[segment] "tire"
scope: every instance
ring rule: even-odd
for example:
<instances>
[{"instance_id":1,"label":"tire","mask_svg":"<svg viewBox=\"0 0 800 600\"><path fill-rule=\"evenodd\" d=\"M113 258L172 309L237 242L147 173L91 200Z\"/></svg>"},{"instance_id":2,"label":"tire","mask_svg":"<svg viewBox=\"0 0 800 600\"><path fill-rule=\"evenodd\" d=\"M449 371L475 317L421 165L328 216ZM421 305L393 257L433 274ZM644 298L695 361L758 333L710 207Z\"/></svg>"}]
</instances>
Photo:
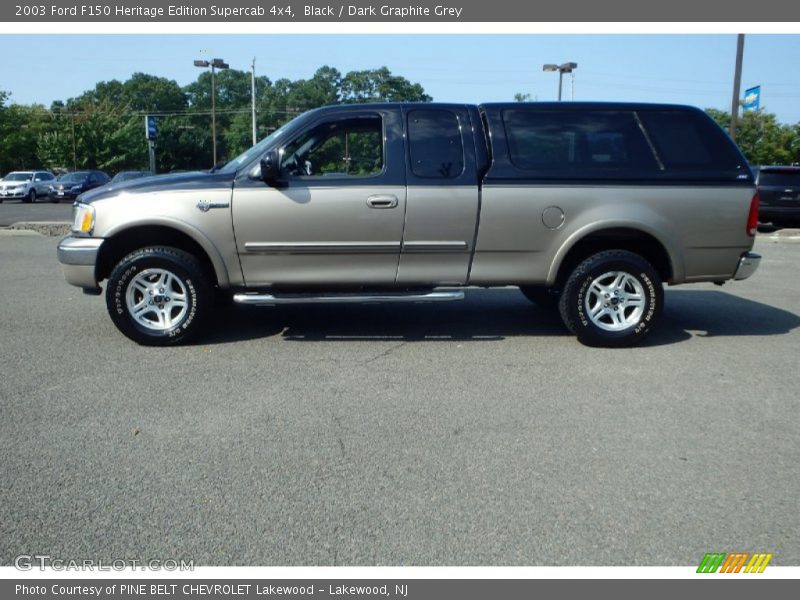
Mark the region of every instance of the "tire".
<instances>
[{"instance_id":1,"label":"tire","mask_svg":"<svg viewBox=\"0 0 800 600\"><path fill-rule=\"evenodd\" d=\"M31 189L26 197L24 198L23 202L28 203L35 203L37 197L35 189Z\"/></svg>"},{"instance_id":2,"label":"tire","mask_svg":"<svg viewBox=\"0 0 800 600\"><path fill-rule=\"evenodd\" d=\"M592 255L578 265L568 278L559 301L559 311L566 326L585 345L603 347L628 347L638 344L653 328L662 312L663 302L663 287L659 275L649 262L637 254L623 250L609 250Z\"/></svg>"},{"instance_id":3,"label":"tire","mask_svg":"<svg viewBox=\"0 0 800 600\"><path fill-rule=\"evenodd\" d=\"M544 309L552 310L557 308L561 294L560 290L550 287L535 285L530 285L526 286L520 286L520 290L525 297L531 302Z\"/></svg>"},{"instance_id":4,"label":"tire","mask_svg":"<svg viewBox=\"0 0 800 600\"><path fill-rule=\"evenodd\" d=\"M130 253L117 264L110 274L106 291L106 302L109 315L121 333L139 344L153 346L166 346L182 344L191 341L202 331L205 320L214 303L214 291L209 279L199 261L189 253L172 247L146 247Z\"/></svg>"}]
</instances>

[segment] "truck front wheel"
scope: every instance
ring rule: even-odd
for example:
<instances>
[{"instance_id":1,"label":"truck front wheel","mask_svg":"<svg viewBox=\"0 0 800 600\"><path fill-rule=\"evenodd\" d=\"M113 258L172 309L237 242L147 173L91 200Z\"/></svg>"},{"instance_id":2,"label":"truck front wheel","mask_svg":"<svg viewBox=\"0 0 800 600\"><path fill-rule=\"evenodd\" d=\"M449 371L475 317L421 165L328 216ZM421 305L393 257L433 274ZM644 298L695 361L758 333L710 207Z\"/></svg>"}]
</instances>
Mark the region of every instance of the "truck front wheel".
<instances>
[{"instance_id":1,"label":"truck front wheel","mask_svg":"<svg viewBox=\"0 0 800 600\"><path fill-rule=\"evenodd\" d=\"M625 347L637 344L652 330L661 312L663 304L663 289L660 277L650 263L637 254L623 250L608 250L592 255L579 264L571 274L563 288L559 304L559 310L566 327L576 334L581 343L591 346L614 347Z\"/></svg>"},{"instance_id":2,"label":"truck front wheel","mask_svg":"<svg viewBox=\"0 0 800 600\"><path fill-rule=\"evenodd\" d=\"M169 247L146 247L128 254L116 265L109 277L106 292L107 308L113 322L124 335L140 344L158 346L176 345L187 342L196 336L202 328L203 322L214 301L213 289L200 263L194 256L180 249Z\"/></svg>"}]
</instances>

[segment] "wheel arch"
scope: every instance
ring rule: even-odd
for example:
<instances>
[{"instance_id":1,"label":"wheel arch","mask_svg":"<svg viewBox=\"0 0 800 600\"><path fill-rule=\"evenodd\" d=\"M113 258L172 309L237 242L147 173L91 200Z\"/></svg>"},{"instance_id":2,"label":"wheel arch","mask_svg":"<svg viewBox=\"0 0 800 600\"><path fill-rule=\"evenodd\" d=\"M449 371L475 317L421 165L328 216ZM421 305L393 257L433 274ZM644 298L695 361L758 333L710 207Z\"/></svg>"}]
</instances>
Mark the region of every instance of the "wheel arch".
<instances>
[{"instance_id":1,"label":"wheel arch","mask_svg":"<svg viewBox=\"0 0 800 600\"><path fill-rule=\"evenodd\" d=\"M228 271L222 256L210 239L197 229L181 221L169 219L128 223L107 232L104 236L104 241L100 248L95 267L95 277L98 282L107 278L114 266L126 255L134 250L147 246L160 245L175 247L188 252L197 258L212 279L212 283L222 288L228 288L230 283Z\"/></svg>"},{"instance_id":2,"label":"wheel arch","mask_svg":"<svg viewBox=\"0 0 800 600\"><path fill-rule=\"evenodd\" d=\"M571 271L584 259L590 255L604 250L619 249L628 250L642 256L650 262L664 282L675 283L682 281L684 277L683 259L676 249L678 244L669 242L659 233L639 222L617 221L609 221L590 225L576 231L564 242L556 253L550 267L547 278L547 284L551 286L561 285L566 279Z\"/></svg>"}]
</instances>

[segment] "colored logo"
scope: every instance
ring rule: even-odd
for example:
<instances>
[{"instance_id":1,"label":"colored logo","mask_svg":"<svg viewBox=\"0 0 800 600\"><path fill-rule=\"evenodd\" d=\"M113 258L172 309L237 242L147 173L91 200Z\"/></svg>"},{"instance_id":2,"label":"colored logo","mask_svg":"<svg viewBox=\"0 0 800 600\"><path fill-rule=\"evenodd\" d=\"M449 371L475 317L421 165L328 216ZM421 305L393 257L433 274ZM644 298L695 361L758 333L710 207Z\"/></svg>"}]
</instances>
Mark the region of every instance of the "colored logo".
<instances>
[{"instance_id":1,"label":"colored logo","mask_svg":"<svg viewBox=\"0 0 800 600\"><path fill-rule=\"evenodd\" d=\"M697 569L696 573L763 573L773 556L771 553L706 553Z\"/></svg>"},{"instance_id":2,"label":"colored logo","mask_svg":"<svg viewBox=\"0 0 800 600\"><path fill-rule=\"evenodd\" d=\"M753 110L758 111L760 107L761 90L760 86L756 86L747 89L744 96L744 100L742 104L744 112Z\"/></svg>"}]
</instances>

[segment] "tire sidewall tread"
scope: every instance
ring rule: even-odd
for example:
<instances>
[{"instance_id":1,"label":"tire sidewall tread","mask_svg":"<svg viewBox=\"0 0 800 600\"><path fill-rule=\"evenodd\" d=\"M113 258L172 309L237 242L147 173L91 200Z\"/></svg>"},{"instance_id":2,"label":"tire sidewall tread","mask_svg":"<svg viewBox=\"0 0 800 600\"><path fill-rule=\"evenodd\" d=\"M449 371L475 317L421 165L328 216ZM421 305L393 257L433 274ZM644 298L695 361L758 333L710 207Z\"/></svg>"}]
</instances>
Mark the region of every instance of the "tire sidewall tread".
<instances>
[{"instance_id":1,"label":"tire sidewall tread","mask_svg":"<svg viewBox=\"0 0 800 600\"><path fill-rule=\"evenodd\" d=\"M180 249L163 246L153 246L135 250L123 258L114 268L109 276L106 291L106 306L112 321L125 336L142 345L165 346L185 343L195 338L201 329L206 315L213 301L213 291L198 260L190 254ZM189 314L177 325L167 331L155 331L147 329L135 321L129 313L126 306L126 294L129 283L137 273L149 268L162 268L170 271L180 278L186 287L189 300Z\"/></svg>"},{"instance_id":2,"label":"tire sidewall tread","mask_svg":"<svg viewBox=\"0 0 800 600\"><path fill-rule=\"evenodd\" d=\"M569 277L564 287L559 303L559 312L567 328L576 335L581 343L589 346L612 347L626 347L638 344L652 329L658 320L663 308L663 287L658 273L649 262L639 255L626 250L606 250L590 256L578 265ZM644 315L635 327L620 332L606 331L594 325L585 313L585 296L590 285L602 273L615 270L624 271L637 278L643 287L646 298Z\"/></svg>"}]
</instances>

